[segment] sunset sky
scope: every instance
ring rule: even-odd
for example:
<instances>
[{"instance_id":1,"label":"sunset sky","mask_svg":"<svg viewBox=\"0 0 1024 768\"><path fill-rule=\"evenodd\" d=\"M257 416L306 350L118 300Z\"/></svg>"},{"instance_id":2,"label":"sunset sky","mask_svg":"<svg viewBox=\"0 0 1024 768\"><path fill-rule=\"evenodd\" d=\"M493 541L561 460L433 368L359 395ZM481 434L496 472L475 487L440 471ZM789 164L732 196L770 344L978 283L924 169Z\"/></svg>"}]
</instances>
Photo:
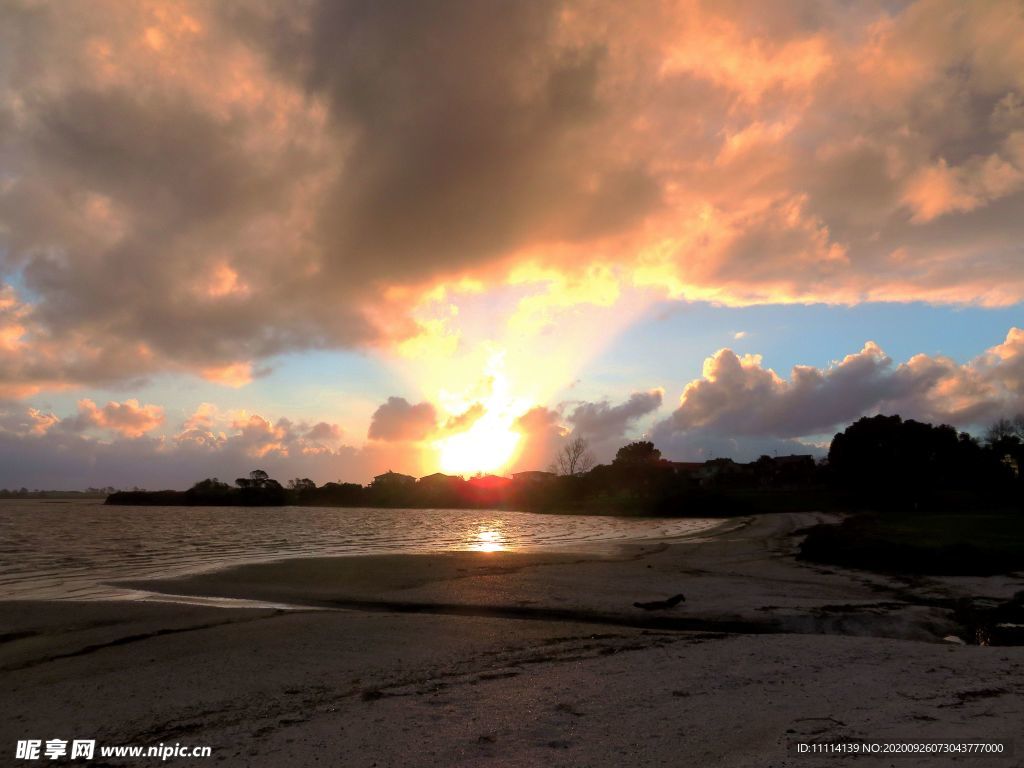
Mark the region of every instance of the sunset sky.
<instances>
[{"instance_id":1,"label":"sunset sky","mask_svg":"<svg viewBox=\"0 0 1024 768\"><path fill-rule=\"evenodd\" d=\"M75 488L107 485L182 488L208 475L230 480L258 466L275 476L363 482L388 469L416 475L545 468L564 441L582 434L605 461L624 443L646 435L671 459L823 452L834 432L863 414L895 413L973 430L1024 409L1024 11L1021 2L454 2L7 0L0 5L0 487Z\"/></svg>"}]
</instances>

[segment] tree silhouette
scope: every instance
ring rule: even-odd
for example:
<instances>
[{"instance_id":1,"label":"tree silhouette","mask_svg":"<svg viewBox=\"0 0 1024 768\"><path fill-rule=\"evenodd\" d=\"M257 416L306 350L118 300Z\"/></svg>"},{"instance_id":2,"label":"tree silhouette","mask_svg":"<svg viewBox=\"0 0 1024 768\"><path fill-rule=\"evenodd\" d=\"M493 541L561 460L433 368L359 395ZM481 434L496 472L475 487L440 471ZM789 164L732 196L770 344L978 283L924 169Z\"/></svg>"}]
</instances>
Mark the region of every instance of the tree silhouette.
<instances>
[{"instance_id":1,"label":"tree silhouette","mask_svg":"<svg viewBox=\"0 0 1024 768\"><path fill-rule=\"evenodd\" d=\"M1013 448L1024 443L1024 413L1017 415L1013 418L1000 418L987 429L985 436L985 442L996 451L1002 448Z\"/></svg>"},{"instance_id":2,"label":"tree silhouette","mask_svg":"<svg viewBox=\"0 0 1024 768\"><path fill-rule=\"evenodd\" d=\"M271 481L267 472L260 469L255 469L249 472L248 478L239 478L235 481L237 486L244 489L251 488L256 488L258 489L268 487L268 484L275 481ZM281 485L277 484L278 488Z\"/></svg>"},{"instance_id":3,"label":"tree silhouette","mask_svg":"<svg viewBox=\"0 0 1024 768\"><path fill-rule=\"evenodd\" d=\"M227 492L231 488L228 484L220 481L218 478L214 477L199 481L192 486L191 491L198 493L217 493L222 494Z\"/></svg>"},{"instance_id":4,"label":"tree silhouette","mask_svg":"<svg viewBox=\"0 0 1024 768\"><path fill-rule=\"evenodd\" d=\"M1008 470L991 451L982 448L974 438L947 425L938 426L894 416L877 415L860 419L835 436L828 455L829 468L839 485L872 506L892 506L910 503L914 509L924 504L934 507L947 503L952 490L985 493L996 492L1005 481Z\"/></svg>"},{"instance_id":5,"label":"tree silhouette","mask_svg":"<svg viewBox=\"0 0 1024 768\"><path fill-rule=\"evenodd\" d=\"M1007 418L1001 418L991 425L986 433L985 442L995 457L1012 471L1015 476L1021 478L1021 468L1024 463L1024 412L1011 419Z\"/></svg>"},{"instance_id":6,"label":"tree silhouette","mask_svg":"<svg viewBox=\"0 0 1024 768\"><path fill-rule=\"evenodd\" d=\"M589 449L589 443L581 436L577 436L559 450L552 468L557 474L568 476L575 476L589 471L595 465L595 457Z\"/></svg>"},{"instance_id":7,"label":"tree silhouette","mask_svg":"<svg viewBox=\"0 0 1024 768\"><path fill-rule=\"evenodd\" d=\"M613 464L619 465L642 464L654 463L660 460L661 456L661 451L654 447L653 443L649 441L640 441L631 443L619 449L616 454Z\"/></svg>"}]
</instances>

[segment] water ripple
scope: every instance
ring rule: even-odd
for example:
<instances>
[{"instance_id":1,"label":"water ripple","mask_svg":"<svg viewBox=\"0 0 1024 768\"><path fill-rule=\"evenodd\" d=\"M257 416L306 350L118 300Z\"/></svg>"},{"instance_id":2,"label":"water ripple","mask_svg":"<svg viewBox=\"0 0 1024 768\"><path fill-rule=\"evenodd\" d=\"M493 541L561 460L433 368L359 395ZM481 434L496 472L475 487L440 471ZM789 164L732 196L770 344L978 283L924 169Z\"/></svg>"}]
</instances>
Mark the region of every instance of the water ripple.
<instances>
[{"instance_id":1,"label":"water ripple","mask_svg":"<svg viewBox=\"0 0 1024 768\"><path fill-rule=\"evenodd\" d=\"M668 537L700 532L716 522L702 519L619 518L600 516L558 516L488 510L394 510L388 509L189 507L131 507L82 502L54 505L36 501L0 501L0 599L101 599L133 597L138 594L105 586L108 581L175 576L245 563L297 557L460 551L488 551L576 546L636 539Z\"/></svg>"}]
</instances>

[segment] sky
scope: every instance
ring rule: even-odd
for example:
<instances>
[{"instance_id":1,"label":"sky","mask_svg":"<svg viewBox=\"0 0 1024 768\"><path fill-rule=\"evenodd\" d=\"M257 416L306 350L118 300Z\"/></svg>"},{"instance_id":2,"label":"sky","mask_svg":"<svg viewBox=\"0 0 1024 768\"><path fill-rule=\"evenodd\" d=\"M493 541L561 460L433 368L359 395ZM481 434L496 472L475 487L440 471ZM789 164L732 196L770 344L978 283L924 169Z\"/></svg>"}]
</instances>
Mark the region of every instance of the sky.
<instances>
[{"instance_id":1,"label":"sky","mask_svg":"<svg viewBox=\"0 0 1024 768\"><path fill-rule=\"evenodd\" d=\"M364 482L387 469L416 475L545 469L566 442L582 435L602 462L630 440L650 439L672 460L825 452L832 435L860 416L892 412L981 434L994 419L1024 411L1024 7L1018 2L743 2L398 2L389 0L8 2L0 4L0 487L72 489L93 486L183 488L209 475L231 480L258 466L278 478Z\"/></svg>"}]
</instances>

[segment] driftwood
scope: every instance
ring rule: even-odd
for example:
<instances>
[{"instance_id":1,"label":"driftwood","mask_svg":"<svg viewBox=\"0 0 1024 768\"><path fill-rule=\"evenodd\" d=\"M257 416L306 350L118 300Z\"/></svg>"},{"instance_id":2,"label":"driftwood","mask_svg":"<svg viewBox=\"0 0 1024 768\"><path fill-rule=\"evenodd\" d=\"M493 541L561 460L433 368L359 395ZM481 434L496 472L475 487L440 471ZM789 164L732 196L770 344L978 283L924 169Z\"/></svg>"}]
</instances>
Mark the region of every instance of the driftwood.
<instances>
[{"instance_id":1,"label":"driftwood","mask_svg":"<svg viewBox=\"0 0 1024 768\"><path fill-rule=\"evenodd\" d=\"M685 601L684 594L677 594L667 600L647 602L634 602L632 606L645 610L661 610L670 609Z\"/></svg>"}]
</instances>

